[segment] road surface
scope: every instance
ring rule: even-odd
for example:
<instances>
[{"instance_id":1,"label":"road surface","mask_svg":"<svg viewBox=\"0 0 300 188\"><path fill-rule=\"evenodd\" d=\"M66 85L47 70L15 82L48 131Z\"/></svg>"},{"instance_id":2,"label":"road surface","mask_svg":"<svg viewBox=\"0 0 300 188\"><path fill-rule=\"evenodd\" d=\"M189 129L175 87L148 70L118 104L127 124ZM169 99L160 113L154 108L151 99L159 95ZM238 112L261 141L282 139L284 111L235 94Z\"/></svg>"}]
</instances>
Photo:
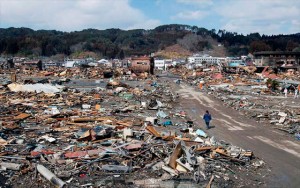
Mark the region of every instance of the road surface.
<instances>
[{"instance_id":1,"label":"road surface","mask_svg":"<svg viewBox=\"0 0 300 188\"><path fill-rule=\"evenodd\" d=\"M197 126L204 128L205 126L202 117L206 109L209 110L213 118L212 124L214 128L207 130L208 135L215 136L218 140L224 140L242 148L252 150L256 156L265 161L271 168L271 174L266 181L267 183L267 187L300 187L300 142L294 139L289 137L283 133L268 126L259 124L255 120L247 118L237 111L223 105L222 102L184 83L179 85L173 84L177 93L180 95L180 102L182 109L186 111L189 116L197 123ZM173 81L174 79L162 78Z\"/></svg>"}]
</instances>

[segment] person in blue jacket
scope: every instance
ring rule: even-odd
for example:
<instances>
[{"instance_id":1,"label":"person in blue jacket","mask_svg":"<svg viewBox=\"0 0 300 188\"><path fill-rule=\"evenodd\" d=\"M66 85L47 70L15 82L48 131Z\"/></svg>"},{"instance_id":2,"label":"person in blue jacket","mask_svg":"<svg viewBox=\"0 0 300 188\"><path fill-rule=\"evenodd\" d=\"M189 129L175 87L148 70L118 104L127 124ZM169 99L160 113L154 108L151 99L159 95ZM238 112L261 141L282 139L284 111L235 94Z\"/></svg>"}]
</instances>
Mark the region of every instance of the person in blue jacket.
<instances>
[{"instance_id":1,"label":"person in blue jacket","mask_svg":"<svg viewBox=\"0 0 300 188\"><path fill-rule=\"evenodd\" d=\"M204 120L207 128L208 130L210 128L209 123L210 125L210 122L212 119L211 115L207 109L206 112L203 117Z\"/></svg>"}]
</instances>

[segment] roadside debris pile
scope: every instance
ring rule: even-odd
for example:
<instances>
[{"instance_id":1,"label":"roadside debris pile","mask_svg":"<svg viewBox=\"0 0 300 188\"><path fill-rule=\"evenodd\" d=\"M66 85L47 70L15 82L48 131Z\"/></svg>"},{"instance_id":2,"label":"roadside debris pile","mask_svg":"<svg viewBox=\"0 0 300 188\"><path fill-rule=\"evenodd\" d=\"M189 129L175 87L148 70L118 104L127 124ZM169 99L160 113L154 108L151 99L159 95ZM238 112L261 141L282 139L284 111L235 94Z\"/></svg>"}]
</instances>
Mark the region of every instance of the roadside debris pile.
<instances>
[{"instance_id":1,"label":"roadside debris pile","mask_svg":"<svg viewBox=\"0 0 300 188\"><path fill-rule=\"evenodd\" d=\"M204 185L218 187L257 186L263 184L264 174L259 166L265 166L263 161L257 159L251 151L242 149L211 137L191 121L186 113L180 109L176 101L178 96L171 91L167 82L161 83L150 79L130 87L131 82L122 83L115 80L109 80L104 90L91 89L88 93L66 87L60 90L42 90L36 91L20 89L16 90L8 85L1 87L0 99L1 103L0 134L0 181L2 186L23 187L150 187L173 187L178 183L194 186Z\"/></svg>"}]
</instances>

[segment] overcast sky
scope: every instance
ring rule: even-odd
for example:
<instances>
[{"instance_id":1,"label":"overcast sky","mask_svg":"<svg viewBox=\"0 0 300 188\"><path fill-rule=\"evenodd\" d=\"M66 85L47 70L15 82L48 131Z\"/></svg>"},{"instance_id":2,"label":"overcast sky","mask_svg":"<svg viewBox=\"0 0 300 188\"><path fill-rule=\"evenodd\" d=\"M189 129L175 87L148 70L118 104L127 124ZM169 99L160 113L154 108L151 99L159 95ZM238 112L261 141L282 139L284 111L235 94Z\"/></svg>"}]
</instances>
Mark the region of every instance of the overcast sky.
<instances>
[{"instance_id":1,"label":"overcast sky","mask_svg":"<svg viewBox=\"0 0 300 188\"><path fill-rule=\"evenodd\" d=\"M159 25L172 23L193 25L210 29L223 29L245 34L256 32L263 34L287 34L300 32L300 0L0 0L0 28L17 27L28 27L34 29L52 29L64 31L72 31L90 28L103 29L111 28L132 29L142 28L143 29L152 29Z\"/></svg>"}]
</instances>

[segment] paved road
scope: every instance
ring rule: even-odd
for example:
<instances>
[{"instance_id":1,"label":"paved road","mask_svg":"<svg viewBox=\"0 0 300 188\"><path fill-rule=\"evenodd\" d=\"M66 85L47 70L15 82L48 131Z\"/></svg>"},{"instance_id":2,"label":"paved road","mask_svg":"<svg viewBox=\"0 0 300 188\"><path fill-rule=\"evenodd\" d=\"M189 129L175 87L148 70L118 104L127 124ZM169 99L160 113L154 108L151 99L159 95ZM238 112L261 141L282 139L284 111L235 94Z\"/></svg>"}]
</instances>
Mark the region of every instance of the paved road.
<instances>
[{"instance_id":1,"label":"paved road","mask_svg":"<svg viewBox=\"0 0 300 188\"><path fill-rule=\"evenodd\" d=\"M198 91L192 87L185 84L175 86L178 94L179 93L181 97L181 103L182 107L200 127L204 127L202 116L206 110L209 110L213 117L212 125L216 127L207 131L209 135L213 135L218 139L227 141L243 148L252 150L256 156L264 160L267 164L271 166L271 175L267 180L268 187L300 187L300 142L288 137L278 130L275 130L265 125L262 125L251 119L245 117L237 111L234 110L225 106L219 101L208 95L202 92Z\"/></svg>"}]
</instances>

